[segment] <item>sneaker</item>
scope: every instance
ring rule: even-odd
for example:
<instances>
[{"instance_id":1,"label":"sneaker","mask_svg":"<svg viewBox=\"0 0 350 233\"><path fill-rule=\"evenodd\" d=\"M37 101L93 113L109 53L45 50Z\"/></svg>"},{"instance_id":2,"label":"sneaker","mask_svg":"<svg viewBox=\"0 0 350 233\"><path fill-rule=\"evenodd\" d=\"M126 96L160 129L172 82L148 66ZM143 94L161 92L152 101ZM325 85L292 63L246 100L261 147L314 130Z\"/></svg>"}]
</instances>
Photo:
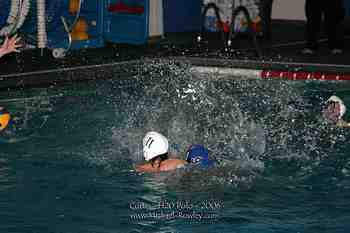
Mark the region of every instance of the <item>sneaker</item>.
<instances>
[{"instance_id":1,"label":"sneaker","mask_svg":"<svg viewBox=\"0 0 350 233\"><path fill-rule=\"evenodd\" d=\"M307 48L305 48L302 50L301 51L302 54L307 55L311 55L315 54L315 50L311 49L306 47Z\"/></svg>"},{"instance_id":2,"label":"sneaker","mask_svg":"<svg viewBox=\"0 0 350 233\"><path fill-rule=\"evenodd\" d=\"M331 49L331 51L330 51L332 55L342 54L343 52L343 50L338 48L333 48L335 49Z\"/></svg>"}]
</instances>

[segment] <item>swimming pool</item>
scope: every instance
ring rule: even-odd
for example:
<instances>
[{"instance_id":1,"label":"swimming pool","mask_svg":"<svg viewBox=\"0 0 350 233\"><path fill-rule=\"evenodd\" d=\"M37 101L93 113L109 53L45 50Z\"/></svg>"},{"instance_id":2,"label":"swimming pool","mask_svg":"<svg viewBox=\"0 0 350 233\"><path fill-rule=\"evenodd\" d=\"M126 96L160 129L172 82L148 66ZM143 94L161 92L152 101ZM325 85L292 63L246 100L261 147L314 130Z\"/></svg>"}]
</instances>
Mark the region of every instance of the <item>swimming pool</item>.
<instances>
[{"instance_id":1,"label":"swimming pool","mask_svg":"<svg viewBox=\"0 0 350 233\"><path fill-rule=\"evenodd\" d=\"M168 60L144 60L136 64L131 62L122 75L107 70L89 81L65 85L55 85L0 92L0 103L12 113L13 121L1 135L0 170L0 231L12 233L23 232L47 233L157 232L167 233L185 232L347 232L350 227L350 186L349 131L325 125L319 117L320 103L333 94L341 96L347 104L350 100L350 84L344 82L263 80L211 73L198 73L187 63ZM172 152L184 158L184 152L191 143L204 143L220 163L218 168L211 171L181 170L165 174L147 175L136 174L131 165L142 161L141 137L149 130L157 130L168 136ZM75 70L80 76L85 73ZM47 79L54 74L47 74Z\"/></svg>"}]
</instances>

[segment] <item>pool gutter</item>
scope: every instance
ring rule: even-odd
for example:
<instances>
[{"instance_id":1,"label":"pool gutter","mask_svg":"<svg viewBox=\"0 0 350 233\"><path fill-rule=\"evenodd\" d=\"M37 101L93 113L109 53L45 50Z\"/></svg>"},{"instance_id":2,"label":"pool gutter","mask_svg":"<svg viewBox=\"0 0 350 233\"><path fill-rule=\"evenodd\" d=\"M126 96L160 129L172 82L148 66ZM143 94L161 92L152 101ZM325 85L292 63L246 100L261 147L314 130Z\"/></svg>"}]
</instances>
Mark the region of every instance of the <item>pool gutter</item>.
<instances>
[{"instance_id":1,"label":"pool gutter","mask_svg":"<svg viewBox=\"0 0 350 233\"><path fill-rule=\"evenodd\" d=\"M165 58L155 58L164 61L170 60L187 63L191 65L192 72L205 73L213 73L230 76L243 79L274 79L297 80L320 80L331 81L350 80L350 65L337 65L306 63L278 62L247 60L217 59L213 58L186 57L169 57ZM121 78L137 74L139 65L148 59L153 60L152 58L134 60L93 65L88 65L28 72L8 74L0 75L0 90L6 90L31 87L54 86L59 84L85 81L102 79Z\"/></svg>"}]
</instances>

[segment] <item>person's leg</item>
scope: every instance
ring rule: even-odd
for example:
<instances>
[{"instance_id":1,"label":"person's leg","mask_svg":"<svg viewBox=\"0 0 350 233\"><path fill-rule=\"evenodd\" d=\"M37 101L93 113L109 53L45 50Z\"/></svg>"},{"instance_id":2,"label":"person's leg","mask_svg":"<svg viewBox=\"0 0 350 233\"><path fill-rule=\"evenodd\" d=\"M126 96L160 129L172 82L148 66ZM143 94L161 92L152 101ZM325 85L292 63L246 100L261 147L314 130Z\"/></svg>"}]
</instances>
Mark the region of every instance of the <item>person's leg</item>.
<instances>
[{"instance_id":1,"label":"person's leg","mask_svg":"<svg viewBox=\"0 0 350 233\"><path fill-rule=\"evenodd\" d=\"M315 50L318 48L318 42L317 44L318 37L320 30L321 21L322 17L322 14L320 0L306 0L305 7L305 12L307 20L306 27L306 38L307 42L306 46L308 49Z\"/></svg>"},{"instance_id":2,"label":"person's leg","mask_svg":"<svg viewBox=\"0 0 350 233\"><path fill-rule=\"evenodd\" d=\"M343 38L343 34L342 23L345 15L345 11L342 0L334 0L330 1L326 1L328 2L324 5L325 19L325 23L328 40L328 45L330 50L339 49L343 49L344 43Z\"/></svg>"},{"instance_id":3,"label":"person's leg","mask_svg":"<svg viewBox=\"0 0 350 233\"><path fill-rule=\"evenodd\" d=\"M271 38L271 17L273 0L261 0L261 4L260 11L261 9L262 26L262 30L264 38L269 39Z\"/></svg>"}]
</instances>

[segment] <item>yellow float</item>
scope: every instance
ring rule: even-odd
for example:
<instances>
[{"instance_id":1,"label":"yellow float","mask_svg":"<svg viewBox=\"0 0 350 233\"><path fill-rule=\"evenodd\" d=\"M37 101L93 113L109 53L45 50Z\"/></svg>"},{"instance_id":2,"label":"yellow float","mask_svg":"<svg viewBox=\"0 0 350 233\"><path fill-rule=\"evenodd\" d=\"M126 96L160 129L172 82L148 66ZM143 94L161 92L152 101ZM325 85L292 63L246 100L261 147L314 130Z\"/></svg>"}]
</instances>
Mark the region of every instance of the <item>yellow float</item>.
<instances>
[{"instance_id":1,"label":"yellow float","mask_svg":"<svg viewBox=\"0 0 350 233\"><path fill-rule=\"evenodd\" d=\"M0 108L0 131L3 131L8 125L10 121L11 117L9 113L5 108L1 107Z\"/></svg>"}]
</instances>

